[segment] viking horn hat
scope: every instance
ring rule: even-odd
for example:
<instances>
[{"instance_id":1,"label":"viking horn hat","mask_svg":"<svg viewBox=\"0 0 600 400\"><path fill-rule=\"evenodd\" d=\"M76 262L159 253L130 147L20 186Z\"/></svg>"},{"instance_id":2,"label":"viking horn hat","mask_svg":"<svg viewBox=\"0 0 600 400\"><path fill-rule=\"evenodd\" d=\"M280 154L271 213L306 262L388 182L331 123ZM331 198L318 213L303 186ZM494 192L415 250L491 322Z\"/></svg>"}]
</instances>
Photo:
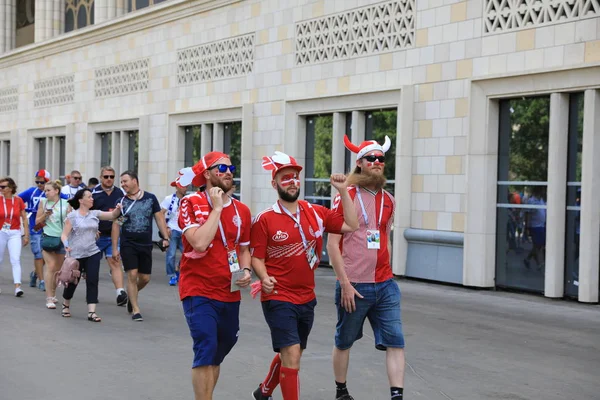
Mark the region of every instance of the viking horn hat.
<instances>
[{"instance_id":1,"label":"viking horn hat","mask_svg":"<svg viewBox=\"0 0 600 400\"><path fill-rule=\"evenodd\" d=\"M385 153L389 150L391 146L391 142L390 138L386 134L385 140L383 145L380 145L377 141L373 140L364 141L358 146L352 143L346 134L344 137L344 143L346 148L357 155L357 160L363 157L368 153L372 151L380 151Z\"/></svg>"}]
</instances>

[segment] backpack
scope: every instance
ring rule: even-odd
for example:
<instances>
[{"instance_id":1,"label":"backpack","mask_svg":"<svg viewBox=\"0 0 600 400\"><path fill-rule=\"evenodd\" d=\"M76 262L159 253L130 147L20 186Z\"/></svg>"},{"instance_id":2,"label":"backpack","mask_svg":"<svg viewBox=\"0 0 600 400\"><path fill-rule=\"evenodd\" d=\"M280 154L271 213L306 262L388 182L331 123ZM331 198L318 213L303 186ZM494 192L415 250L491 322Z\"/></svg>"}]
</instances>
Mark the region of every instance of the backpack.
<instances>
[{"instance_id":1,"label":"backpack","mask_svg":"<svg viewBox=\"0 0 600 400\"><path fill-rule=\"evenodd\" d=\"M68 255L67 255L60 270L55 273L55 282L57 288L62 285L66 288L71 284L76 284L81 276L79 262L78 260Z\"/></svg>"}]
</instances>

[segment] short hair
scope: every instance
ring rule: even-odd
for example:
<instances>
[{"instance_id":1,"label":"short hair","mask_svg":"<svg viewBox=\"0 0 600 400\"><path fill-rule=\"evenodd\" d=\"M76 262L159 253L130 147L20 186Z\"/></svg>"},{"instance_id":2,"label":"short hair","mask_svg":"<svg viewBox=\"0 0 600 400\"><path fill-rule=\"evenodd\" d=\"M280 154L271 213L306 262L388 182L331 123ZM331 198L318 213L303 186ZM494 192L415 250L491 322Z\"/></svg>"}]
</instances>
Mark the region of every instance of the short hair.
<instances>
[{"instance_id":1,"label":"short hair","mask_svg":"<svg viewBox=\"0 0 600 400\"><path fill-rule=\"evenodd\" d=\"M89 178L88 182L88 186L93 186L91 185L95 186L99 184L99 180L97 178L93 177L92 177L90 178Z\"/></svg>"},{"instance_id":2,"label":"short hair","mask_svg":"<svg viewBox=\"0 0 600 400\"><path fill-rule=\"evenodd\" d=\"M138 176L136 172L132 170L128 170L120 174L120 177L122 177L125 175L131 176L130 177L131 179L135 179L138 183L139 185L139 180Z\"/></svg>"},{"instance_id":3,"label":"short hair","mask_svg":"<svg viewBox=\"0 0 600 400\"><path fill-rule=\"evenodd\" d=\"M113 167L107 165L102 167L100 172L100 176L102 176L105 171L112 171L113 173L117 173L116 172Z\"/></svg>"},{"instance_id":4,"label":"short hair","mask_svg":"<svg viewBox=\"0 0 600 400\"><path fill-rule=\"evenodd\" d=\"M76 210L79 209L80 205L79 201L84 197L85 192L90 192L91 194L91 190L88 188L85 188L78 190L74 196L69 200L68 201L72 208Z\"/></svg>"},{"instance_id":5,"label":"short hair","mask_svg":"<svg viewBox=\"0 0 600 400\"><path fill-rule=\"evenodd\" d=\"M7 182L7 186L10 187L13 195L15 194L17 190L17 186L14 180L10 177L7 176L0 179L0 182Z\"/></svg>"},{"instance_id":6,"label":"short hair","mask_svg":"<svg viewBox=\"0 0 600 400\"><path fill-rule=\"evenodd\" d=\"M60 180L56 180L54 181L50 181L46 182L45 186L49 185L52 186L53 189L60 191L62 187L62 183Z\"/></svg>"},{"instance_id":7,"label":"short hair","mask_svg":"<svg viewBox=\"0 0 600 400\"><path fill-rule=\"evenodd\" d=\"M76 170L72 170L70 174L71 176L76 173L80 175L82 175L80 171Z\"/></svg>"}]
</instances>

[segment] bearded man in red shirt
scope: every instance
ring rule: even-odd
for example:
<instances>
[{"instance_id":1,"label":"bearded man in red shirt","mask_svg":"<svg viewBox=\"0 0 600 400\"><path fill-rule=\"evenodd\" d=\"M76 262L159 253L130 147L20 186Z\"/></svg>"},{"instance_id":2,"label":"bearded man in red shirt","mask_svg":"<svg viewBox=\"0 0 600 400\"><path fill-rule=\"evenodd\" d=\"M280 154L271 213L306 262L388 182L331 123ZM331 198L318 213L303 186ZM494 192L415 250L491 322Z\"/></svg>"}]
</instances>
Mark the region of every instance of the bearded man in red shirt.
<instances>
[{"instance_id":1,"label":"bearded man in red shirt","mask_svg":"<svg viewBox=\"0 0 600 400\"><path fill-rule=\"evenodd\" d=\"M179 212L179 225L183 232L184 253L180 263L180 297L193 341L194 359L192 367L192 381L196 400L211 400L219 376L221 363L237 342L239 330L239 312L241 296L238 288L249 286L251 278L251 258L249 250L251 222L251 214L248 206L226 195L233 184L234 166L227 155L219 152L211 152L202 157L194 167L181 170L177 181L182 187L191 184L197 187L206 186L206 190L186 196L182 199Z\"/></svg>"},{"instance_id":2,"label":"bearded man in red shirt","mask_svg":"<svg viewBox=\"0 0 600 400\"><path fill-rule=\"evenodd\" d=\"M316 303L314 272L319 263L323 245L323 232L340 234L354 231L358 226L357 213L350 211L342 215L322 206L298 200L300 189L299 175L302 168L294 158L277 151L273 157L263 157L263 168L272 171L272 187L278 191L279 199L272 207L257 215L253 223L251 246L253 268L262 285L261 302L266 321L270 327L273 349L276 353L266 378L253 393L254 399L270 399L274 388L280 383L284 400L299 400L299 377L300 359L313 324ZM341 201L351 209L351 200L348 194L345 175L335 174L330 178L331 184L340 192Z\"/></svg>"}]
</instances>

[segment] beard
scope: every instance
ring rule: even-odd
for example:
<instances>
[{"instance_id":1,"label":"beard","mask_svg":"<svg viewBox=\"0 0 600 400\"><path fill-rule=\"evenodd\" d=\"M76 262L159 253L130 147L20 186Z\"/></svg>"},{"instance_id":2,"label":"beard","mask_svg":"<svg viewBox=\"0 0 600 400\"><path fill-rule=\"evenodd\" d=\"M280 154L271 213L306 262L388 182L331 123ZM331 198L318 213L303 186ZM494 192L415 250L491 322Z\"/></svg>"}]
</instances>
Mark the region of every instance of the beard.
<instances>
[{"instance_id":1,"label":"beard","mask_svg":"<svg viewBox=\"0 0 600 400\"><path fill-rule=\"evenodd\" d=\"M210 178L210 182L213 187L218 187L224 191L226 193L230 190L233 185L233 180L229 181L223 181L220 179L211 176Z\"/></svg>"},{"instance_id":2,"label":"beard","mask_svg":"<svg viewBox=\"0 0 600 400\"><path fill-rule=\"evenodd\" d=\"M386 182L386 177L382 174L373 173L367 170L364 170L357 167L347 178L348 185L367 187L373 187L377 191L381 189L385 186Z\"/></svg>"},{"instance_id":3,"label":"beard","mask_svg":"<svg viewBox=\"0 0 600 400\"><path fill-rule=\"evenodd\" d=\"M292 195L286 192L283 188L278 185L277 186L277 191L280 199L287 202L291 202L289 203L295 202L298 198L300 194L300 192L299 188L297 188L296 193Z\"/></svg>"}]
</instances>

